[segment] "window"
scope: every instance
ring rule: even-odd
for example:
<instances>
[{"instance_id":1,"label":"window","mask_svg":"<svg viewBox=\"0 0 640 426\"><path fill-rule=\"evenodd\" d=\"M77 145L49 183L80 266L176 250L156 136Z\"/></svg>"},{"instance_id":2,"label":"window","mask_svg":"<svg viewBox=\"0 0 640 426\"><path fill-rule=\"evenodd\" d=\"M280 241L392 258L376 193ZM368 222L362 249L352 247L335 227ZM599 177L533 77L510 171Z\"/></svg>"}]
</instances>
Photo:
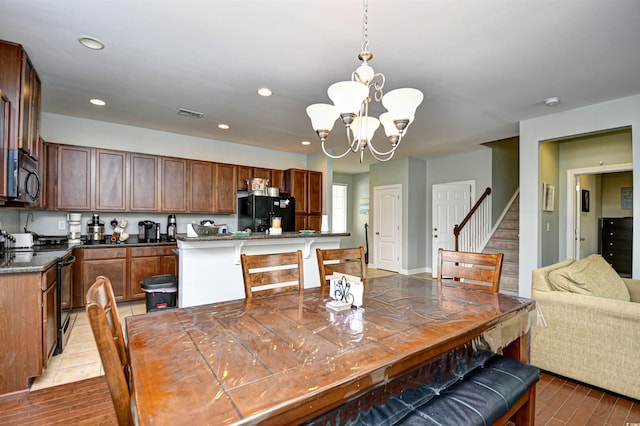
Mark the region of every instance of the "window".
<instances>
[{"instance_id":1,"label":"window","mask_svg":"<svg viewBox=\"0 0 640 426\"><path fill-rule=\"evenodd\" d=\"M332 232L340 233L347 232L347 185L341 184L332 184L332 204L333 208L332 213Z\"/></svg>"}]
</instances>

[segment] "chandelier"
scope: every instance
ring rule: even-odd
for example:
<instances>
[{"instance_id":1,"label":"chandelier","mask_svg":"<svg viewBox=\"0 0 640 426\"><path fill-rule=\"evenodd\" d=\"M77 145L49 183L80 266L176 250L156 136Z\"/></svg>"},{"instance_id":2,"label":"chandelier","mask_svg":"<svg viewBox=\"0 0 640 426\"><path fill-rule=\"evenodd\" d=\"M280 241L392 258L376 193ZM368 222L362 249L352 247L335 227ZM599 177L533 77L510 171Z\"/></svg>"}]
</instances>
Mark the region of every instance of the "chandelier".
<instances>
[{"instance_id":1,"label":"chandelier","mask_svg":"<svg viewBox=\"0 0 640 426\"><path fill-rule=\"evenodd\" d=\"M402 88L393 90L383 95L385 76L380 73L375 73L369 62L374 56L368 50L368 0L364 0L363 42L361 51L357 58L363 63L352 73L351 81L343 81L332 84L328 89L328 96L334 104L314 104L307 107L306 111L311 120L314 129L321 141L323 152L329 157L335 159L343 158L351 152L359 154L360 164L363 160L364 152L367 148L377 161L387 161L391 159L399 146L408 127L414 119L415 111L424 98L422 92L412 88ZM346 151L338 155L334 155L328 152L324 143L339 116L346 128L348 145ZM389 141L389 146L379 150L374 147L371 141L381 122ZM388 110L377 119L369 116L369 104L374 100L381 103Z\"/></svg>"}]
</instances>

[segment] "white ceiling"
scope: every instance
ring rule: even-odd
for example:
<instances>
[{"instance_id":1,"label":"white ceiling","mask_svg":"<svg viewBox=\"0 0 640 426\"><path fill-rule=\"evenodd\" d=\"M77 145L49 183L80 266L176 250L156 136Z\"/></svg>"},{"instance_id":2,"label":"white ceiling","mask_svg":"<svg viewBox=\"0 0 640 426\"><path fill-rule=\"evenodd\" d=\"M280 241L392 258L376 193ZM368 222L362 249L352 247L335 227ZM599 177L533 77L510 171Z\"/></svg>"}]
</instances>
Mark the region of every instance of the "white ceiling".
<instances>
[{"instance_id":1,"label":"white ceiling","mask_svg":"<svg viewBox=\"0 0 640 426\"><path fill-rule=\"evenodd\" d=\"M293 152L308 153L321 149L304 110L310 103L330 103L325 89L333 82L350 79L362 42L362 0L56 0L1 0L0 5L0 38L23 44L42 80L42 111L130 125ZM426 96L396 157L428 158L476 149L480 143L518 135L518 121L640 93L640 0L369 0L369 47L374 56L371 65L386 76L386 91L401 87L418 87ZM99 52L86 49L77 40L83 34L101 39L107 47ZM353 155L349 161L334 161L335 172L364 172ZM338 121L328 141L337 144L345 144L344 130ZM205 113L202 119L187 118L176 114L180 107ZM265 85L275 93L269 99L256 96L256 90ZM544 106L543 99L558 95L562 102L554 108ZM100 108L89 104L88 98L103 98L108 106ZM381 128L373 143L382 146L386 141ZM222 121L232 127L225 131L217 128ZM301 140L312 140L312 146L301 146Z\"/></svg>"}]
</instances>

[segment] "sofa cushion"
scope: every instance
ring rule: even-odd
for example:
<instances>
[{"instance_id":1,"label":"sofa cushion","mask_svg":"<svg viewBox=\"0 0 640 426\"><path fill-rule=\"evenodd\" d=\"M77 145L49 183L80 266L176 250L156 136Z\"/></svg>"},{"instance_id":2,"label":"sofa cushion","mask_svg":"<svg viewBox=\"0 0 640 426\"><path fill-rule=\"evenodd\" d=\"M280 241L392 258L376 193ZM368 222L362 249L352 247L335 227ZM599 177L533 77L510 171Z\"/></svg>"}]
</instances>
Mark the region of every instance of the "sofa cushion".
<instances>
[{"instance_id":1,"label":"sofa cushion","mask_svg":"<svg viewBox=\"0 0 640 426\"><path fill-rule=\"evenodd\" d=\"M600 255L595 254L577 261L568 266L557 269L549 273L549 281L550 285L554 290L563 291L625 301L630 301L630 296L627 288L623 280L615 271Z\"/></svg>"}]
</instances>

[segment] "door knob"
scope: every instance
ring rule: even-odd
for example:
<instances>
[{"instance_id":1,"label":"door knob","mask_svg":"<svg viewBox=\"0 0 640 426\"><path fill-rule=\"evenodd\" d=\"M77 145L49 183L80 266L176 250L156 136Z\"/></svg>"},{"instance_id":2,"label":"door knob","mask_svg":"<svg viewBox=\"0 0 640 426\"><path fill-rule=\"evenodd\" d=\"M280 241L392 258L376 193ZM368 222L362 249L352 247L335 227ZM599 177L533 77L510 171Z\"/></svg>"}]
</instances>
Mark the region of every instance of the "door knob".
<instances>
[{"instance_id":1,"label":"door knob","mask_svg":"<svg viewBox=\"0 0 640 426\"><path fill-rule=\"evenodd\" d=\"M379 232L376 232L376 235L379 235Z\"/></svg>"}]
</instances>

